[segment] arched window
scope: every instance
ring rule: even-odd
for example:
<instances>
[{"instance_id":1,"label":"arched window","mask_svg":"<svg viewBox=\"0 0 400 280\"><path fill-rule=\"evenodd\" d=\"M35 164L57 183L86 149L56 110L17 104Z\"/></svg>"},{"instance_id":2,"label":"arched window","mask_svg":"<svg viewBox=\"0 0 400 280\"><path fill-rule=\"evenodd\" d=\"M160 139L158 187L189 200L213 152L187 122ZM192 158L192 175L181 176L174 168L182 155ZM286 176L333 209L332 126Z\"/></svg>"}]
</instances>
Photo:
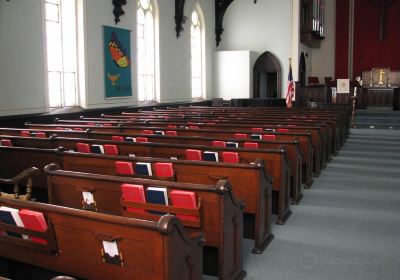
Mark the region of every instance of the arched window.
<instances>
[{"instance_id":1,"label":"arched window","mask_svg":"<svg viewBox=\"0 0 400 280\"><path fill-rule=\"evenodd\" d=\"M47 52L47 72L49 100L50 107L56 107L73 106L77 105L78 95L78 83L77 62L78 58L77 53L77 27L76 4L76 0L44 0Z\"/></svg>"},{"instance_id":2,"label":"arched window","mask_svg":"<svg viewBox=\"0 0 400 280\"><path fill-rule=\"evenodd\" d=\"M137 47L138 51L137 55L138 71L138 101L148 101L155 100L155 28L155 8L153 2L150 0L137 0Z\"/></svg>"},{"instance_id":3,"label":"arched window","mask_svg":"<svg viewBox=\"0 0 400 280\"><path fill-rule=\"evenodd\" d=\"M203 97L203 50L202 25L199 12L195 9L192 13L191 18L191 63L192 71L191 75L192 93L192 98L198 99Z\"/></svg>"}]
</instances>

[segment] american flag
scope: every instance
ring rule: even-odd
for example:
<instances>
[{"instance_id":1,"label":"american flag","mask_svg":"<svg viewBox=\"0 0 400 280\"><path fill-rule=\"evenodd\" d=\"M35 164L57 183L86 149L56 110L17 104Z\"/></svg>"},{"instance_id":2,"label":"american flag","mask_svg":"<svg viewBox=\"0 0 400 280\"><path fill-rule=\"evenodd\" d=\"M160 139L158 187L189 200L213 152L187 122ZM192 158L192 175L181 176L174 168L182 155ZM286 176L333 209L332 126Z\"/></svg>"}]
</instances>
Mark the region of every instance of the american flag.
<instances>
[{"instance_id":1,"label":"american flag","mask_svg":"<svg viewBox=\"0 0 400 280\"><path fill-rule=\"evenodd\" d=\"M292 103L294 96L294 87L292 71L291 62L289 62L289 67L288 82L289 82L287 91L286 102L287 108L292 108Z\"/></svg>"}]
</instances>

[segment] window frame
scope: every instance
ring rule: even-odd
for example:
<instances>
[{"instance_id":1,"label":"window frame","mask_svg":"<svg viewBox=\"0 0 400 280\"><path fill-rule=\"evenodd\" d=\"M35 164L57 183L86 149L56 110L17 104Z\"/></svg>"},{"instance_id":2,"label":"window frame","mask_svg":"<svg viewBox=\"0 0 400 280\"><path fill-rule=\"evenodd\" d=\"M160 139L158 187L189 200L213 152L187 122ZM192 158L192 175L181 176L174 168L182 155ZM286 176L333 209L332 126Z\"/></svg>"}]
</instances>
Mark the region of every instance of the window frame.
<instances>
[{"instance_id":1,"label":"window frame","mask_svg":"<svg viewBox=\"0 0 400 280\"><path fill-rule=\"evenodd\" d=\"M190 45L191 53L191 96L192 100L204 100L206 95L206 87L205 76L206 78L205 70L206 66L205 59L205 22L202 10L198 3L193 8L190 19L190 40L191 47ZM200 48L200 57L198 60L200 64L198 71L200 74L200 96L194 96L193 83L194 76L193 75L193 55L192 50L193 52L193 47L192 43L193 37L192 31L196 26L199 28L200 34L199 36L200 40L199 44ZM193 13L197 13L197 18L198 24L194 25L193 22Z\"/></svg>"},{"instance_id":2,"label":"window frame","mask_svg":"<svg viewBox=\"0 0 400 280\"><path fill-rule=\"evenodd\" d=\"M65 60L65 48L64 38L65 34L63 28L69 24L63 24L63 13L62 8L64 0L42 0L43 8L43 21L44 49L45 71L46 97L47 103L50 109L79 106L79 68L78 31L78 0L70 0L74 2L74 28L72 32L74 36L74 40L73 45L75 46L75 50L73 68L67 70L64 62ZM58 23L59 39L60 39L58 52L60 52L60 62L59 69L51 69L49 61L49 37L48 22ZM57 99L59 100L58 104L51 104L51 100L50 77L51 73L59 73L60 77L59 79L60 91L59 95ZM58 12L58 21L47 20L47 10L46 5L56 5ZM66 93L66 89L68 86L65 82L65 75L68 75L72 73L74 76L74 80L73 89L74 87L73 95L67 96ZM74 102L65 102L72 100Z\"/></svg>"},{"instance_id":3,"label":"window frame","mask_svg":"<svg viewBox=\"0 0 400 280\"><path fill-rule=\"evenodd\" d=\"M137 0L136 13L136 39L137 47L136 45L137 63L137 98L139 103L149 102L153 102L159 99L157 94L159 89L158 74L158 47L157 49L158 42L158 38L157 15L158 7L156 2L152 0L148 0L148 7L146 8L141 5L141 0ZM147 47L148 39L146 29L146 22L148 19L147 15L150 11L151 15L152 23L151 41L152 45L150 52ZM142 29L143 33L143 37L139 39L139 10L141 10L143 14L143 25ZM151 85L152 89L150 95L148 90L149 88L147 83L149 78L151 75ZM152 65L150 67L153 71L148 71L149 67L148 62L150 60ZM144 44L144 50L140 49L140 44ZM138 53L144 53L144 57ZM143 65L144 71L140 71ZM139 60L142 56L144 60ZM141 87L143 87L143 92L141 91Z\"/></svg>"}]
</instances>

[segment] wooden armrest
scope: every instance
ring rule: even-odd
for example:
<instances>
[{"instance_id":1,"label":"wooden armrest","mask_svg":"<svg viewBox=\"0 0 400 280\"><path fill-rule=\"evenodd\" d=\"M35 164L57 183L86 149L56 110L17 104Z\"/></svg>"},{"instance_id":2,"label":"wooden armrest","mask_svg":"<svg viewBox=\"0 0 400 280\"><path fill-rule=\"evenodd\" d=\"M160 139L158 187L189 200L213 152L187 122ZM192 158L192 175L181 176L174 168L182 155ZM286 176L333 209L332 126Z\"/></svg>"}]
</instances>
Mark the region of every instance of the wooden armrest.
<instances>
[{"instance_id":1,"label":"wooden armrest","mask_svg":"<svg viewBox=\"0 0 400 280\"><path fill-rule=\"evenodd\" d=\"M21 181L34 175L39 175L40 171L39 169L35 167L30 167L32 168L27 169L20 173L16 176L10 179L4 179L0 178L0 184L8 184L13 185L17 184Z\"/></svg>"}]
</instances>

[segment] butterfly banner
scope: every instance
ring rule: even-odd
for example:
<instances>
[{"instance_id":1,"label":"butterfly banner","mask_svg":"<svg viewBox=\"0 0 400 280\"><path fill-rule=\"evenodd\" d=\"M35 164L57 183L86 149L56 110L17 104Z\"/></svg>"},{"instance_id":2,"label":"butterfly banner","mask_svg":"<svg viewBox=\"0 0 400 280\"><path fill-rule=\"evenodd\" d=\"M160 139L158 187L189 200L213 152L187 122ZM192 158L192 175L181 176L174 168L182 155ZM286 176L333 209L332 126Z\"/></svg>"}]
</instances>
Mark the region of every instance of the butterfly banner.
<instances>
[{"instance_id":1,"label":"butterfly banner","mask_svg":"<svg viewBox=\"0 0 400 280\"><path fill-rule=\"evenodd\" d=\"M104 67L105 91L106 98L123 97L132 96L132 90L131 67L132 62L131 57L131 48L130 39L131 31L129 30L106 26L103 26L104 42L105 68Z\"/></svg>"}]
</instances>

